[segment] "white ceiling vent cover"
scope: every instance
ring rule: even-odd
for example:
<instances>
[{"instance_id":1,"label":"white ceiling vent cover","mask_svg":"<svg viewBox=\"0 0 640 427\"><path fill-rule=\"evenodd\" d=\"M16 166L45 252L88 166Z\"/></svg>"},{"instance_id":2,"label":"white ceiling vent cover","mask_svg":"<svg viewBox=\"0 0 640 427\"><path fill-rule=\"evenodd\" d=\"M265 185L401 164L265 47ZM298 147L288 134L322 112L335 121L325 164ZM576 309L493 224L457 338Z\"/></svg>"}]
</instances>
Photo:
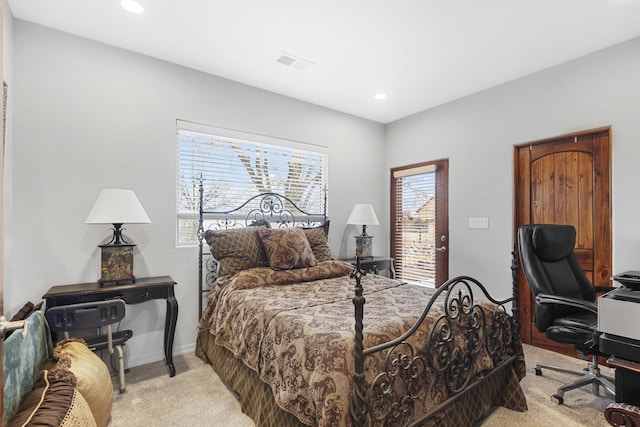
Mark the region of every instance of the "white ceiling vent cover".
<instances>
[{"instance_id":1,"label":"white ceiling vent cover","mask_svg":"<svg viewBox=\"0 0 640 427\"><path fill-rule=\"evenodd\" d=\"M278 62L285 65L290 66L297 69L302 71L306 70L309 66L314 64L311 62L306 60L284 52L282 52L280 56L275 60Z\"/></svg>"}]
</instances>

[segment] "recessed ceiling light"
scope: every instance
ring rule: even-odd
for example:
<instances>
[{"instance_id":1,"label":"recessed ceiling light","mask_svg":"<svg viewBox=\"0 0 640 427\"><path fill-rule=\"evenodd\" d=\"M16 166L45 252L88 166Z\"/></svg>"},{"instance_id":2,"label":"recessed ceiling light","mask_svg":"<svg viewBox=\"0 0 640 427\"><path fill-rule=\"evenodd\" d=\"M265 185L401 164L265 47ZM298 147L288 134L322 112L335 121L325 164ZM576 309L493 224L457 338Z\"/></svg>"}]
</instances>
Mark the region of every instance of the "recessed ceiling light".
<instances>
[{"instance_id":1,"label":"recessed ceiling light","mask_svg":"<svg viewBox=\"0 0 640 427\"><path fill-rule=\"evenodd\" d=\"M381 92L374 95L374 97L375 99L380 100L386 99L387 95L388 94L384 93Z\"/></svg>"},{"instance_id":2,"label":"recessed ceiling light","mask_svg":"<svg viewBox=\"0 0 640 427\"><path fill-rule=\"evenodd\" d=\"M131 13L135 14L139 14L143 13L144 9L143 7L138 1L134 0L121 0L121 6L126 10Z\"/></svg>"}]
</instances>

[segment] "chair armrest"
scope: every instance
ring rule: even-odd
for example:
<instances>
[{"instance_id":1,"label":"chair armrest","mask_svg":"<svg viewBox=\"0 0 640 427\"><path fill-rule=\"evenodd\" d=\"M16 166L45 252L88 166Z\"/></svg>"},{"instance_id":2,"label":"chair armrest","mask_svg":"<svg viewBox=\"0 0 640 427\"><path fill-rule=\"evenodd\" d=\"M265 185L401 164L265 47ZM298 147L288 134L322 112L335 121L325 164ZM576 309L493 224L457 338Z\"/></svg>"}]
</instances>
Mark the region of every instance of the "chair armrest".
<instances>
[{"instance_id":1,"label":"chair armrest","mask_svg":"<svg viewBox=\"0 0 640 427\"><path fill-rule=\"evenodd\" d=\"M573 307L585 310L597 314L597 304L587 301L553 295L547 294L539 294L536 298L536 303L541 304L545 304L564 305Z\"/></svg>"}]
</instances>

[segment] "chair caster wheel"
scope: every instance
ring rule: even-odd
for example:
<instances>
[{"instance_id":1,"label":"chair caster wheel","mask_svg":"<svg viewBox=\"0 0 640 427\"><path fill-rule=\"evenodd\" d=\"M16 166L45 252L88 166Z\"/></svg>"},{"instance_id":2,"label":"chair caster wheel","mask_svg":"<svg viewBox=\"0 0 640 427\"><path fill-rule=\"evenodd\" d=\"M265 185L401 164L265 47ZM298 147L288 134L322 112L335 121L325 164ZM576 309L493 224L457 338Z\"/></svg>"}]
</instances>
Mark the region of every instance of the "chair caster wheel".
<instances>
[{"instance_id":1,"label":"chair caster wheel","mask_svg":"<svg viewBox=\"0 0 640 427\"><path fill-rule=\"evenodd\" d=\"M563 397L556 394L551 396L551 401L559 405L562 405L563 403Z\"/></svg>"},{"instance_id":2,"label":"chair caster wheel","mask_svg":"<svg viewBox=\"0 0 640 427\"><path fill-rule=\"evenodd\" d=\"M534 372L536 376L541 376L542 374L542 370L539 368L533 368L533 372Z\"/></svg>"}]
</instances>

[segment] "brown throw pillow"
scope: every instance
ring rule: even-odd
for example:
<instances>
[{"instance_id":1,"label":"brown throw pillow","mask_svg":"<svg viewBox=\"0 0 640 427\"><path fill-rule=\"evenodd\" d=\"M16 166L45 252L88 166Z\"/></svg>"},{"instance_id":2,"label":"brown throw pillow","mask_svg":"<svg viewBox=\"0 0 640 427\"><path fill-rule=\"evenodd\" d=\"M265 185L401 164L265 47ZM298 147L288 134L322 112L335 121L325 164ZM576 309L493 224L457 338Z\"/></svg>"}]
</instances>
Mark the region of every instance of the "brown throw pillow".
<instances>
[{"instance_id":1,"label":"brown throw pillow","mask_svg":"<svg viewBox=\"0 0 640 427\"><path fill-rule=\"evenodd\" d=\"M51 371L43 370L35 384L33 389L25 398L19 410L8 425L12 427L17 426L30 426L63 427L69 426L80 427L95 427L96 424L88 404L80 392L74 387L75 379L73 375L58 366Z\"/></svg>"},{"instance_id":2,"label":"brown throw pillow","mask_svg":"<svg viewBox=\"0 0 640 427\"><path fill-rule=\"evenodd\" d=\"M218 262L218 278L234 275L238 272L247 269L257 267L266 267L268 265L258 233L258 230L264 227L248 227L244 228L240 228L220 230L206 230L203 236L209 245L211 253Z\"/></svg>"},{"instance_id":3,"label":"brown throw pillow","mask_svg":"<svg viewBox=\"0 0 640 427\"><path fill-rule=\"evenodd\" d=\"M326 221L324 224L318 227L308 228L302 228L305 234L313 252L318 262L321 262L335 259L328 245L329 221Z\"/></svg>"},{"instance_id":4,"label":"brown throw pillow","mask_svg":"<svg viewBox=\"0 0 640 427\"><path fill-rule=\"evenodd\" d=\"M317 262L310 245L302 229L298 228L282 229L272 229L262 228L258 230L271 268L277 270L284 270L316 266Z\"/></svg>"}]
</instances>

